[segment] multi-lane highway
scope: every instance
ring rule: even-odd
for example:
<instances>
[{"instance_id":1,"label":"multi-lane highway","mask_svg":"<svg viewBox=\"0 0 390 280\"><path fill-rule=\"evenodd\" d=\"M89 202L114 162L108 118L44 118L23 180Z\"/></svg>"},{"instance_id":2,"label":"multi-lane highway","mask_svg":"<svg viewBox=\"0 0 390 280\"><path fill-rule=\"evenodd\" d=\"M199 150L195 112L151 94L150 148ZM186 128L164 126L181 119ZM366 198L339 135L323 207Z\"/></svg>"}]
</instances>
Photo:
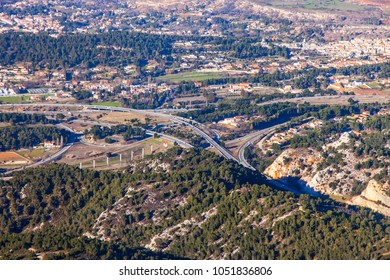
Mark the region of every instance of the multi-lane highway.
<instances>
[{"instance_id":1,"label":"multi-lane highway","mask_svg":"<svg viewBox=\"0 0 390 280\"><path fill-rule=\"evenodd\" d=\"M198 134L200 135L213 147L223 156L228 159L238 162L236 158L235 158L223 147L214 140L206 133L202 130L196 126L192 124L190 120L178 117L177 117L173 119L177 122L184 124L189 127Z\"/></svg>"},{"instance_id":2,"label":"multi-lane highway","mask_svg":"<svg viewBox=\"0 0 390 280\"><path fill-rule=\"evenodd\" d=\"M239 141L245 141L239 150L238 160L230 152L218 143L203 130L201 128L205 129L201 124L191 120L176 116L171 115L172 112L184 111L182 110L168 110L164 109L160 110L141 110L119 107L112 107L92 105L70 104L61 104L41 103L33 105L38 106L47 106L67 108L77 108L85 112L92 111L128 112L144 113L164 118L173 122L181 123L187 126L202 137L223 156L228 159L235 161L250 169L255 170L255 168L249 164L245 158L245 149L255 142L259 137L263 137L268 133L275 129L280 125L272 127L262 130L241 138ZM303 102L308 102L318 104L339 104L348 100L351 96L318 96L314 97L308 97L279 100L274 100L269 102L258 104L263 105L279 102L294 102L298 103ZM353 99L363 103L368 102L386 102L390 101L388 96L381 97L377 96L353 96ZM170 140L175 141L179 144L185 147L191 147L191 145L183 141L168 135L158 134L160 136ZM293 189L278 181L270 181L281 188L297 193L297 190ZM0 107L12 107L32 106L32 104L0 104ZM53 159L53 156L58 157L57 152L56 154L37 164L43 164ZM71 147L65 147L60 151L62 155L64 149L68 149ZM148 131L148 133L154 134L155 132ZM73 145L73 142L67 145Z\"/></svg>"},{"instance_id":3,"label":"multi-lane highway","mask_svg":"<svg viewBox=\"0 0 390 280\"><path fill-rule=\"evenodd\" d=\"M246 158L245 157L245 151L249 146L254 144L258 139L265 136L269 133L275 130L279 125L277 126L276 126L261 130L251 134L251 137L245 138L246 140L242 146L240 148L238 154L239 160L242 165L253 170L256 170L253 166L248 163Z\"/></svg>"}]
</instances>

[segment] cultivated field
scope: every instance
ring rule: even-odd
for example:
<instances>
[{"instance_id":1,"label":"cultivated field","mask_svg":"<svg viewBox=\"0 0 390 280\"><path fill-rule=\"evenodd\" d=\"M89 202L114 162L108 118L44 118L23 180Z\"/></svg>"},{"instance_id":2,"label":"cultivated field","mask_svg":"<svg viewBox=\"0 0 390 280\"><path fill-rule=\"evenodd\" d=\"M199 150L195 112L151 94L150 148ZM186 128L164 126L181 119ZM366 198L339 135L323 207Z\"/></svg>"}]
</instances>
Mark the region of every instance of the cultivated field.
<instances>
[{"instance_id":1,"label":"cultivated field","mask_svg":"<svg viewBox=\"0 0 390 280\"><path fill-rule=\"evenodd\" d=\"M27 164L30 162L27 158L26 158L22 156L15 152L0 152L0 164L3 165L15 165L22 164L20 165Z\"/></svg>"},{"instance_id":2,"label":"cultivated field","mask_svg":"<svg viewBox=\"0 0 390 280\"><path fill-rule=\"evenodd\" d=\"M41 147L43 148L38 148L31 150L25 149L27 150L20 150L17 152L24 157L30 159L40 159L44 157L45 155L50 153L50 151L46 151L45 148Z\"/></svg>"},{"instance_id":3,"label":"cultivated field","mask_svg":"<svg viewBox=\"0 0 390 280\"><path fill-rule=\"evenodd\" d=\"M95 102L90 105L94 105L100 106L115 107L119 107L122 105L120 104L122 103L118 102L113 101L113 102L108 101L106 102Z\"/></svg>"},{"instance_id":4,"label":"cultivated field","mask_svg":"<svg viewBox=\"0 0 390 280\"><path fill-rule=\"evenodd\" d=\"M220 78L222 77L220 73L214 72L185 72L187 73L174 74L163 76L159 76L161 77L157 78L163 81L178 82L176 83L183 81L204 81L204 80Z\"/></svg>"},{"instance_id":5,"label":"cultivated field","mask_svg":"<svg viewBox=\"0 0 390 280\"><path fill-rule=\"evenodd\" d=\"M14 104L17 103L21 103L22 101L22 97L20 96L9 96L5 97L0 97L0 101L4 103Z\"/></svg>"}]
</instances>

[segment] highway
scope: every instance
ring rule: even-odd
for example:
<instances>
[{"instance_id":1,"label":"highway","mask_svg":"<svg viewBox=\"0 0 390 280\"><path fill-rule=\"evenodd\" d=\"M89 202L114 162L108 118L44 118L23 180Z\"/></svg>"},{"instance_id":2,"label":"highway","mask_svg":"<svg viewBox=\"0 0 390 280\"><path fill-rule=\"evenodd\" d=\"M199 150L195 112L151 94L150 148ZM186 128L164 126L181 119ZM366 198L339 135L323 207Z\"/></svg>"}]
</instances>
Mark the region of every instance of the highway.
<instances>
[{"instance_id":1,"label":"highway","mask_svg":"<svg viewBox=\"0 0 390 280\"><path fill-rule=\"evenodd\" d=\"M174 112L167 110L141 110L119 107L112 107L91 105L71 104L47 104L43 103L41 104L33 104L36 106L48 106L61 107L65 108L70 107L82 108L84 110L99 111L103 110L113 112L135 112L158 116L169 120L173 122L177 122L185 125L201 136L225 158L237 162L250 169L255 171L255 168L249 164L245 158L245 149L255 142L259 137L263 137L274 129L284 124L282 124L262 130L241 138L239 141L246 140L245 144L239 149L239 159L237 159L226 149L220 145L199 127L202 127L203 125L192 120L168 114L167 112ZM306 102L304 101L320 104L339 104L352 96L317 96L319 97L311 97L295 98L283 100L275 100L268 102L259 104L260 106L279 102ZM382 102L388 102L390 97L366 96L353 96L354 100L376 102L380 98ZM270 179L269 182L278 187L299 194L299 191L293 189L281 182ZM36 164L39 165L43 164L57 157L67 151L73 143L73 142L54 155ZM168 135L158 134L162 137L174 141L183 146L192 147L191 145L183 141ZM32 106L32 104L0 104L0 107L5 107ZM154 132L148 131L148 133L156 133ZM99 121L98 124L102 125Z\"/></svg>"},{"instance_id":2,"label":"highway","mask_svg":"<svg viewBox=\"0 0 390 280\"><path fill-rule=\"evenodd\" d=\"M245 157L245 149L251 145L252 145L260 139L265 137L271 133L273 133L276 129L285 124L280 124L269 128L258 131L247 136L246 137L242 137L241 140L244 138L246 139L246 142L240 147L239 152L239 160L241 164L245 167L250 169L254 171L256 171L256 169L248 163ZM304 193L308 193L311 195L315 196L319 196L319 194L313 191L308 190L304 191L300 191L289 186L285 183L279 180L275 180L263 174L267 179L270 184L272 184L278 188L284 190L292 192L295 194L299 195Z\"/></svg>"},{"instance_id":3,"label":"highway","mask_svg":"<svg viewBox=\"0 0 390 280\"><path fill-rule=\"evenodd\" d=\"M239 159L240 163L246 167L254 170L254 169L247 161L245 157L245 149L259 140L264 137L273 132L277 129L287 124L288 122L289 121L258 131L256 131L243 137L242 137L228 141L227 144L231 145L232 144L240 143L240 142L244 141L244 142L239 149ZM310 117L304 120L302 121L304 122L313 119L313 117Z\"/></svg>"},{"instance_id":4,"label":"highway","mask_svg":"<svg viewBox=\"0 0 390 280\"><path fill-rule=\"evenodd\" d=\"M156 110L158 109L150 110L140 110L128 108L118 107L113 107L92 105L72 104L62 104L40 103L36 104L0 104L0 107L12 107L35 106L48 106L64 108L69 108L73 107L78 108L85 110L98 111L123 112L134 112L147 114L161 117L167 119L171 121L175 121L186 125L204 138L211 146L216 148L219 153L226 158L238 162L238 160L231 155L226 149L221 146L215 141L206 133L202 130L195 126L190 123L195 123L201 127L202 125L191 120L167 114L167 112L172 112L183 111L179 109L167 110L169 109ZM189 147L188 144L181 140L165 135L160 135L163 137L167 137L167 139L174 139L178 144ZM98 125L102 123L97 122Z\"/></svg>"},{"instance_id":5,"label":"highway","mask_svg":"<svg viewBox=\"0 0 390 280\"><path fill-rule=\"evenodd\" d=\"M385 96L371 95L335 95L333 96L321 96L305 97L301 97L286 99L277 99L257 104L260 105L265 105L282 102L292 102L296 103L307 102L314 104L335 104L348 103L348 99L352 97L355 101L359 101L361 103L388 102L390 102L390 96L386 95ZM17 104L0 104L0 108L3 107L25 107L36 106L72 108L77 108L81 110L109 111L114 112L132 112L161 113L165 115L176 112L186 112L190 110L186 109L153 109L141 110L128 108L118 107L103 106L95 105L79 104L75 104L43 103L19 103Z\"/></svg>"},{"instance_id":6,"label":"highway","mask_svg":"<svg viewBox=\"0 0 390 280\"><path fill-rule=\"evenodd\" d=\"M213 147L223 156L227 159L232 160L233 160L237 162L239 161L231 155L229 151L220 145L214 140L206 133L205 132L194 125L192 125L190 120L179 117L175 117L174 120L180 123L184 124L189 127L198 134L200 135Z\"/></svg>"},{"instance_id":7,"label":"highway","mask_svg":"<svg viewBox=\"0 0 390 280\"><path fill-rule=\"evenodd\" d=\"M267 135L269 133L275 131L275 130L279 125L277 126L272 127L255 132L250 135L252 137L244 138L247 139L245 143L241 146L238 153L239 157L239 161L243 166L253 170L255 171L256 169L248 163L245 157L245 151L249 146L254 144L258 139L263 137Z\"/></svg>"},{"instance_id":8,"label":"highway","mask_svg":"<svg viewBox=\"0 0 390 280\"><path fill-rule=\"evenodd\" d=\"M43 165L49 163L53 161L64 154L74 145L76 138L74 131L65 125L61 123L56 125L58 128L67 130L71 132L71 137L68 143L58 151L44 159L40 161L27 166L25 166L2 173L2 175L9 175L16 171L20 171L26 168L35 167ZM193 148L193 146L188 143L177 138L169 135L153 132L155 131L146 130L146 134L152 136L156 134L162 139L166 139L170 141L175 142L184 148ZM109 126L109 127L115 125L115 124L90 121L76 121L83 123L89 123L94 125ZM91 146L101 147L101 145L92 144L84 140L83 137L79 137L80 142L86 145ZM137 143L132 143L127 145L121 145L120 147L132 146ZM148 139L143 140L136 142L138 143Z\"/></svg>"}]
</instances>

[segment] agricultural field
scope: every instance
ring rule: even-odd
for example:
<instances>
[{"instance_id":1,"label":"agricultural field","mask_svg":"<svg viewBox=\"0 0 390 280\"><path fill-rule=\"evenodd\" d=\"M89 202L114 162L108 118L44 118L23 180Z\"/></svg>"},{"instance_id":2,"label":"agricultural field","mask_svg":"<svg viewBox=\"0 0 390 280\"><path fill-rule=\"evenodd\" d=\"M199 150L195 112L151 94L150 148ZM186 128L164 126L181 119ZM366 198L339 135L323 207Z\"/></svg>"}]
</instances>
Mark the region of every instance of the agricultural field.
<instances>
[{"instance_id":1,"label":"agricultural field","mask_svg":"<svg viewBox=\"0 0 390 280\"><path fill-rule=\"evenodd\" d=\"M21 103L24 98L21 97L23 96L8 96L6 97L0 97L0 103L5 103L12 104Z\"/></svg>"},{"instance_id":2,"label":"agricultural field","mask_svg":"<svg viewBox=\"0 0 390 280\"><path fill-rule=\"evenodd\" d=\"M25 165L30 163L30 161L26 158L15 152L0 152L0 166L4 168L11 167L20 166Z\"/></svg>"},{"instance_id":3,"label":"agricultural field","mask_svg":"<svg viewBox=\"0 0 390 280\"><path fill-rule=\"evenodd\" d=\"M0 103L2 102L8 104L27 103L30 101L31 97L31 95L27 94L23 94L21 95L0 97ZM42 100L44 100L48 97L50 96L54 96L54 94L43 94L39 96L41 96Z\"/></svg>"},{"instance_id":4,"label":"agricultural field","mask_svg":"<svg viewBox=\"0 0 390 280\"><path fill-rule=\"evenodd\" d=\"M40 159L42 158L47 154L51 152L46 151L45 148L41 147L43 148L38 148L30 150L26 149L27 150L21 150L17 152L21 153L19 154L29 159Z\"/></svg>"},{"instance_id":5,"label":"agricultural field","mask_svg":"<svg viewBox=\"0 0 390 280\"><path fill-rule=\"evenodd\" d=\"M202 81L210 79L215 79L220 78L223 76L219 73L215 72L185 72L187 73L174 74L163 76L159 76L161 77L157 78L163 81L168 81L176 83L178 83L182 81Z\"/></svg>"},{"instance_id":6,"label":"agricultural field","mask_svg":"<svg viewBox=\"0 0 390 280\"><path fill-rule=\"evenodd\" d=\"M119 102L111 101L113 102L108 101L106 102L95 102L90 105L94 105L100 106L115 107L120 107L121 105L121 103Z\"/></svg>"},{"instance_id":7,"label":"agricultural field","mask_svg":"<svg viewBox=\"0 0 390 280\"><path fill-rule=\"evenodd\" d=\"M368 83L366 84L373 89L381 89L383 85L379 82L375 82L377 81Z\"/></svg>"}]
</instances>

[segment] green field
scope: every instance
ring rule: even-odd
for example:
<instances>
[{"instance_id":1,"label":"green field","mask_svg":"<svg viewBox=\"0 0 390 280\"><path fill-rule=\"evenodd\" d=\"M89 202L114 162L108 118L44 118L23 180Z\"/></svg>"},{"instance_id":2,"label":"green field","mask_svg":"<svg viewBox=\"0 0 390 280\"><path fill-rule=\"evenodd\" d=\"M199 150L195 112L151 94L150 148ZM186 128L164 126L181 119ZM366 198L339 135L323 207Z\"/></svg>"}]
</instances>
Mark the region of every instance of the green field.
<instances>
[{"instance_id":1,"label":"green field","mask_svg":"<svg viewBox=\"0 0 390 280\"><path fill-rule=\"evenodd\" d=\"M19 95L17 96L12 96L0 97L0 104L1 102L4 103L13 104L26 102L29 101L30 97L30 95Z\"/></svg>"},{"instance_id":2,"label":"green field","mask_svg":"<svg viewBox=\"0 0 390 280\"><path fill-rule=\"evenodd\" d=\"M18 153L27 158L34 159L41 158L47 153L45 149L43 147L41 148L37 148L30 151L28 150L21 151Z\"/></svg>"},{"instance_id":3,"label":"green field","mask_svg":"<svg viewBox=\"0 0 390 280\"><path fill-rule=\"evenodd\" d=\"M116 107L120 107L121 105L121 103L119 102L114 101L110 102L95 102L90 105L94 105L101 106Z\"/></svg>"},{"instance_id":4,"label":"green field","mask_svg":"<svg viewBox=\"0 0 390 280\"><path fill-rule=\"evenodd\" d=\"M213 72L185 72L187 73L174 74L163 76L159 76L161 77L157 78L163 81L177 82L186 81L202 81L206 80L211 79L221 78L223 76L219 73Z\"/></svg>"},{"instance_id":5,"label":"green field","mask_svg":"<svg viewBox=\"0 0 390 280\"><path fill-rule=\"evenodd\" d=\"M20 96L9 96L5 97L0 97L0 102L5 103L13 104L17 103L21 103L22 101L22 97Z\"/></svg>"},{"instance_id":6,"label":"green field","mask_svg":"<svg viewBox=\"0 0 390 280\"><path fill-rule=\"evenodd\" d=\"M378 82L369 82L371 83L367 83L367 85L374 89L380 89L382 86L382 84Z\"/></svg>"}]
</instances>

